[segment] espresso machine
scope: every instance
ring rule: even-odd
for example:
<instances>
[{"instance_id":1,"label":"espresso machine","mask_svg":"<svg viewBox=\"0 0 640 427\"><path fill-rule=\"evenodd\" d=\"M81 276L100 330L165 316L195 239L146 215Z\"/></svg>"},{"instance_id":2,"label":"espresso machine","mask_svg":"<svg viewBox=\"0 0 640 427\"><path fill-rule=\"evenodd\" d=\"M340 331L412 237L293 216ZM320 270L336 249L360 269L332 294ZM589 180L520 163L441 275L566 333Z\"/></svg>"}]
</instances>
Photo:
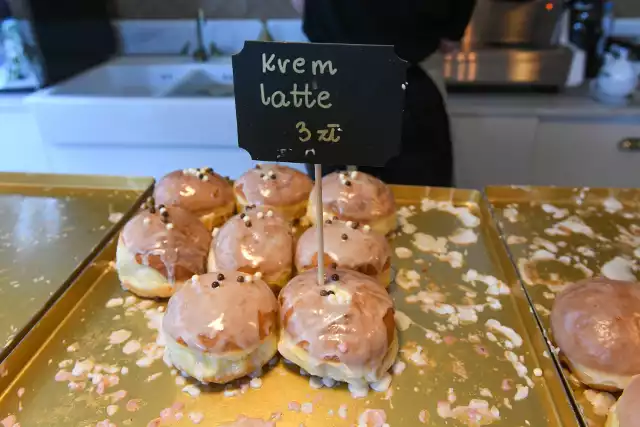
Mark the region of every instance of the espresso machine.
<instances>
[{"instance_id":1,"label":"espresso machine","mask_svg":"<svg viewBox=\"0 0 640 427\"><path fill-rule=\"evenodd\" d=\"M472 19L462 40L460 52L445 56L443 70L446 83L450 90L464 89L513 90L558 90L565 86L570 69L573 56L572 50L560 44L561 25L567 11L564 0L478 0Z\"/></svg>"}]
</instances>

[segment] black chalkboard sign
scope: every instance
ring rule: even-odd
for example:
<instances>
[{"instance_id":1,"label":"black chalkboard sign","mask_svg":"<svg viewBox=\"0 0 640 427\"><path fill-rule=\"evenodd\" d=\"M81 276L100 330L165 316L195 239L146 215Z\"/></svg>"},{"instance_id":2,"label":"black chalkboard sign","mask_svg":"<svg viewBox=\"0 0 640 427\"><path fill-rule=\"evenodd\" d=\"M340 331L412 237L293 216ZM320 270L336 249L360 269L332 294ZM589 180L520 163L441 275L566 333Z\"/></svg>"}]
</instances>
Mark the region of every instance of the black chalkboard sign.
<instances>
[{"instance_id":1,"label":"black chalkboard sign","mask_svg":"<svg viewBox=\"0 0 640 427\"><path fill-rule=\"evenodd\" d=\"M247 41L242 51L233 57L234 82L239 146L249 152L253 160L325 164L350 164L364 166L382 166L399 152L407 64L397 57L392 46L259 42Z\"/></svg>"}]
</instances>

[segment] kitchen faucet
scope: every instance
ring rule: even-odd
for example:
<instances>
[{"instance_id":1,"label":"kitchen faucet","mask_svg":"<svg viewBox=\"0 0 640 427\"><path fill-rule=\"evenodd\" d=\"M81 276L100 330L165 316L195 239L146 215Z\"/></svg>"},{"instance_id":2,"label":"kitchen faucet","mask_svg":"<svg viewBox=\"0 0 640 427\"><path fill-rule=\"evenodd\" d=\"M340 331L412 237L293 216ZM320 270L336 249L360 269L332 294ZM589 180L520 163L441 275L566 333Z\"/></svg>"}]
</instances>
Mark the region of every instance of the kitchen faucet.
<instances>
[{"instance_id":1,"label":"kitchen faucet","mask_svg":"<svg viewBox=\"0 0 640 427\"><path fill-rule=\"evenodd\" d=\"M206 62L209 58L209 54L205 45L203 33L204 26L206 21L203 9L199 7L196 25L197 39L197 45L195 50L193 54L193 58L197 61L202 62Z\"/></svg>"}]
</instances>

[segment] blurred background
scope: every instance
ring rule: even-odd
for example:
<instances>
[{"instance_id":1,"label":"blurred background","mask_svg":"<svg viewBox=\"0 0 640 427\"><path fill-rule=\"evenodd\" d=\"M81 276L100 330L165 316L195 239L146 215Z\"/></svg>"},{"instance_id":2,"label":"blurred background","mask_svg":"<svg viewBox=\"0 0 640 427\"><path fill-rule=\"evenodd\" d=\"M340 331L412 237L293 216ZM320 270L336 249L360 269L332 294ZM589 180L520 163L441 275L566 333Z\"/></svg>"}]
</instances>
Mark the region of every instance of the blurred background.
<instances>
[{"instance_id":1,"label":"blurred background","mask_svg":"<svg viewBox=\"0 0 640 427\"><path fill-rule=\"evenodd\" d=\"M230 55L240 51L245 40L307 41L299 14L288 0L126 0L100 1L0 0L0 171L18 171L160 176L173 169L212 164L222 174L236 177L252 164L247 154L238 148ZM453 49L439 51L421 63L442 92L451 125L456 187L478 188L492 184L525 184L583 186L638 187L640 182L640 102L637 96L640 71L640 2L636 0L478 0L464 36Z\"/></svg>"}]
</instances>

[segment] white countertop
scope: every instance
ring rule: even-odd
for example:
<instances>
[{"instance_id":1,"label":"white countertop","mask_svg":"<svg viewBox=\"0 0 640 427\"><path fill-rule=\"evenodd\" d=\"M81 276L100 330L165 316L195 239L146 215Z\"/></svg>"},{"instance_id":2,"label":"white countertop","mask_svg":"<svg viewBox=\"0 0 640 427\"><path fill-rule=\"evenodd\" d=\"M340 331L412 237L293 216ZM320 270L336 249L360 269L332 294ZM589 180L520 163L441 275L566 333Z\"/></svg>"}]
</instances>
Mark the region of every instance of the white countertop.
<instances>
[{"instance_id":1,"label":"white countertop","mask_svg":"<svg viewBox=\"0 0 640 427\"><path fill-rule=\"evenodd\" d=\"M14 92L7 92L5 93L0 93L0 109L4 110L26 109L26 107L23 102L26 97L30 95L30 93Z\"/></svg>"},{"instance_id":2,"label":"white countertop","mask_svg":"<svg viewBox=\"0 0 640 427\"><path fill-rule=\"evenodd\" d=\"M520 116L524 115L545 116L623 117L640 119L640 98L638 95L629 106L610 106L601 104L590 98L586 89L576 89L557 94L502 94L488 93L466 94L452 93L448 95L448 108L451 115L475 115L479 116L494 115L505 115ZM0 109L4 110L29 108L22 102L30 93L0 93Z\"/></svg>"},{"instance_id":3,"label":"white countertop","mask_svg":"<svg viewBox=\"0 0 640 427\"><path fill-rule=\"evenodd\" d=\"M611 117L640 118L640 99L637 95L629 106L610 106L599 103L590 97L587 88L571 89L558 94L448 94L448 107L451 115L513 115L554 116Z\"/></svg>"}]
</instances>

